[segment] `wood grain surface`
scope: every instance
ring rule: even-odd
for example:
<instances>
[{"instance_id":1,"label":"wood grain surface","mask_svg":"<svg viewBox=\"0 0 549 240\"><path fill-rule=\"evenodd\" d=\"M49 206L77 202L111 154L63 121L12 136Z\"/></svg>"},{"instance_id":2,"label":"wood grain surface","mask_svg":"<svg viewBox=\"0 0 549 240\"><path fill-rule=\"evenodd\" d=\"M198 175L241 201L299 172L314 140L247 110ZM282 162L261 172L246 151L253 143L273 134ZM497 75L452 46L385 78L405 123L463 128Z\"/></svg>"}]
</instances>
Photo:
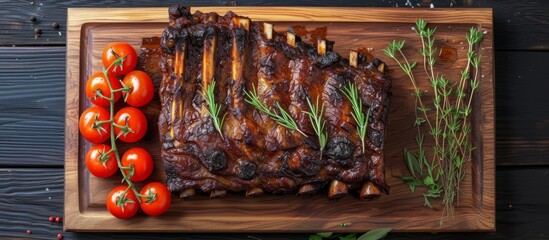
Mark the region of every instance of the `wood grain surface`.
<instances>
[{"instance_id":1,"label":"wood grain surface","mask_svg":"<svg viewBox=\"0 0 549 240\"><path fill-rule=\"evenodd\" d=\"M496 79L496 92L497 106L496 110L497 154L497 164L503 166L532 165L549 165L548 157L549 153L549 95L547 91L549 84L546 76L549 76L549 70L547 63L548 52L518 52L505 51L496 53Z\"/></svg>"},{"instance_id":2,"label":"wood grain surface","mask_svg":"<svg viewBox=\"0 0 549 240\"><path fill-rule=\"evenodd\" d=\"M180 239L215 240L219 239L236 240L256 239L267 240L283 239L294 240L305 240L313 232L305 234L277 232L269 233L219 233L215 234L167 233L140 234L120 233L85 233L63 232L61 224L47 222L49 216L62 216L63 210L63 194L64 186L63 169L55 168L28 168L24 169L0 169L0 239L56 239L57 233L62 233L66 239ZM497 233L440 233L436 234L404 233L390 233L386 239L390 240L399 239L405 240L420 239L443 239L447 240L484 239L547 239L547 230L546 217L549 213L549 191L532 191L531 183L537 183L536 188L541 189L549 189L549 167L530 168L532 167L514 168L503 167L497 170L496 196L497 200ZM32 231L31 235L26 234L27 229Z\"/></svg>"},{"instance_id":3,"label":"wood grain surface","mask_svg":"<svg viewBox=\"0 0 549 240\"><path fill-rule=\"evenodd\" d=\"M421 57L417 51L419 42L412 27L417 17L429 15L426 20L438 27L439 39L436 43L437 47L448 46L457 52L455 58L440 64L447 77L455 80L466 62L465 33L471 26L477 26L486 36L478 50L482 56L481 78L481 89L474 102L476 116L473 141L480 149L462 186L463 192L454 220L446 222L443 227L438 226L441 212L423 208L415 209L408 206L422 206L422 201L417 194L412 194L398 177L407 174L402 157L402 149L411 145L416 131L412 126L413 109L410 85L401 71L394 71L390 73L394 80L392 105L385 148L387 181L392 187L390 195L371 202L360 201L350 197L334 202L321 195L305 199L294 196L267 195L248 200L241 194L232 194L220 200L209 200L204 197L198 197L186 202L179 200L174 201L169 213L159 218L138 217L130 222L122 222L109 215L104 206L105 195L118 183L117 179L98 179L88 174L83 163L83 156L90 145L77 135L77 118L90 104L83 96L83 85L89 76L100 69L100 54L105 45L110 42L124 40L135 46L139 46L143 37L159 36L165 25L153 23L166 21L166 8L130 9L69 9L67 63L66 168L65 229L71 231L136 231L228 232L243 231L260 232L280 230L287 232L320 231L338 231L347 232L391 226L395 231L492 231L495 223L494 176L494 101L492 23L491 10L479 9L460 11L437 9L427 9L411 11L402 9L310 8L272 7L267 11L263 8L234 7L229 10L258 21L266 20L274 24L276 31L283 31L289 27L301 25L311 29L322 27L328 27L327 38L336 42L334 49L345 56L349 50L361 47L371 47L375 56L392 65L380 51L397 35L399 39L405 39L410 46L406 51L414 60ZM148 149L156 160L160 158L155 123L159 108L155 101L143 110L151 123L151 130L140 146ZM205 12L215 11L223 14L229 9L206 7L193 9ZM162 180L163 171L158 160L154 179ZM100 11L106 14L98 16L92 13ZM425 81L421 87L427 89L429 84ZM130 31L136 32L130 36L123 34ZM340 227L342 222L348 223L347 227ZM132 22L132 24L122 24L113 22ZM417 77L422 78L421 72Z\"/></svg>"},{"instance_id":4,"label":"wood grain surface","mask_svg":"<svg viewBox=\"0 0 549 240\"><path fill-rule=\"evenodd\" d=\"M73 7L166 7L176 2L193 6L324 6L373 7L410 8L428 8L432 2L435 8L444 8L477 7L494 8L494 26L497 30L495 34L495 50L548 50L549 44L545 39L549 39L549 24L548 19L549 7L544 0L517 1L513 0L442 0L438 1L424 0L411 0L409 5L405 0L388 1L384 0L352 1L344 0L319 1L315 0L303 0L299 1L289 0L278 1L274 0L208 0L194 1L186 0L178 1L120 0L86 1L81 0L71 1L58 0L38 1L16 0L12 1L5 1L0 9L0 15L4 21L0 21L0 31L3 35L0 39L0 45L27 45L31 44L50 45L64 45L66 40L66 7ZM34 31L37 27L43 30L43 35L35 40ZM59 23L61 27L58 31L50 27L53 22ZM30 22L29 17L34 15L37 19L36 23Z\"/></svg>"},{"instance_id":5,"label":"wood grain surface","mask_svg":"<svg viewBox=\"0 0 549 240\"><path fill-rule=\"evenodd\" d=\"M543 104L549 102L549 96L544 91L549 70L544 63L549 56L549 52L540 50L547 49L549 30L548 23L549 3L542 0L521 1L505 0L443 0L433 1L434 7L494 7L496 85L496 141L497 169L496 196L497 200L496 233L390 233L387 239L549 239L549 229L546 222L549 194L547 183L549 142L547 138L549 131L548 115ZM56 235L62 231L62 226L46 222L49 215L62 215L63 205L63 163L63 129L53 128L54 134L48 131L49 127L40 127L39 131L32 132L35 138L20 138L9 123L33 120L62 124L64 120L64 104L50 104L48 112L34 113L35 109L12 107L12 103L21 106L35 104L41 100L33 94L44 95L40 92L29 90L24 97L3 98L0 102L0 114L5 113L2 117L0 153L0 167L9 168L0 170L0 217L0 239L56 239ZM66 20L67 7L150 7L170 6L174 1L167 2L144 0L65 1L61 0L35 1L15 0L3 1L0 10L0 46L7 46L0 49L0 67L11 64L8 72L6 67L0 71L0 96L10 94L11 90L30 83L35 79L26 77L28 72L42 73L55 70L61 74L43 74L38 80L57 83L45 86L43 90L59 89L64 83L65 59L51 56L65 54ZM262 234L235 234L221 233L199 234L121 233L111 234L62 232L66 239L253 239L290 239L301 240L308 239L309 234L287 233L279 231ZM176 2L192 5L272 5L388 7L411 8L405 0L388 1L382 0L349 1L331 0L215 0L185 1ZM409 0L413 7L429 7L431 0ZM35 39L33 30L36 26L43 30L43 36ZM39 19L35 25L28 20L31 14ZM52 21L61 25L59 31L51 28ZM48 204L42 199L50 196L55 203ZM35 151L38 144L46 152ZM56 193L46 195L46 187ZM32 62L48 62L52 65L36 64ZM32 236L25 233L26 229L33 230ZM44 142L52 142L52 150ZM15 57L28 61L14 61ZM24 210L30 207L34 212ZM48 165L54 168L41 168ZM11 172L9 178L6 172Z\"/></svg>"},{"instance_id":6,"label":"wood grain surface","mask_svg":"<svg viewBox=\"0 0 549 240\"><path fill-rule=\"evenodd\" d=\"M64 144L63 140L64 132L64 103L65 75L63 67L65 60L65 48L55 47L44 49L36 47L26 48L15 48L1 47L0 52L0 99L0 165L6 167L31 166L62 166Z\"/></svg>"}]
</instances>

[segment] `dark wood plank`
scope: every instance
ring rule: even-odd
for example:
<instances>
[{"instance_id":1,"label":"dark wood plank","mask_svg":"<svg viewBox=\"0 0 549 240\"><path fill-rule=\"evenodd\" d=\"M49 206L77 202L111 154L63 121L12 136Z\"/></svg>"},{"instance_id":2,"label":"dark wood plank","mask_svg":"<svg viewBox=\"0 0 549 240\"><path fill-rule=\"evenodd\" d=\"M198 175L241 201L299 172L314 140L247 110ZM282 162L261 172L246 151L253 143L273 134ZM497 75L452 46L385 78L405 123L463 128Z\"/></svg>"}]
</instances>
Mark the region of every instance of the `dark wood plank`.
<instances>
[{"instance_id":1,"label":"dark wood plank","mask_svg":"<svg viewBox=\"0 0 549 240\"><path fill-rule=\"evenodd\" d=\"M549 115L549 96L546 92L549 88L547 60L549 56L549 52L510 52L498 51L495 59L496 73L495 77L496 89L496 162L497 166L508 165L548 165L549 161L547 157L549 153Z\"/></svg>"},{"instance_id":2,"label":"dark wood plank","mask_svg":"<svg viewBox=\"0 0 549 240\"><path fill-rule=\"evenodd\" d=\"M492 7L494 12L495 46L495 50L545 50L549 49L549 23L549 2L544 0L530 0L526 1L506 0L464 0L464 6L481 7Z\"/></svg>"},{"instance_id":3,"label":"dark wood plank","mask_svg":"<svg viewBox=\"0 0 549 240\"><path fill-rule=\"evenodd\" d=\"M538 168L497 168L497 233L420 234L400 233L391 233L387 239L548 239L546 217L549 213L549 191L544 190L549 188L549 167ZM48 222L48 216L61 216L63 207L63 169L57 168L28 169L0 169L0 224L0 238L11 238L30 237L34 239L54 239L57 233L62 233L62 225ZM158 239L182 238L187 239L253 239L248 236L265 240L276 239L307 239L309 234L282 234L278 233L250 234L243 233L239 234L117 234L95 233L76 233L64 232L65 239L149 239L153 238ZM25 234L27 229L32 230L32 235ZM537 190L533 191L533 185Z\"/></svg>"},{"instance_id":4,"label":"dark wood plank","mask_svg":"<svg viewBox=\"0 0 549 240\"><path fill-rule=\"evenodd\" d=\"M64 144L63 139L64 133L65 67L65 47L52 47L48 48L30 47L20 48L2 47L0 51L0 166L62 166L63 162Z\"/></svg>"},{"instance_id":5,"label":"dark wood plank","mask_svg":"<svg viewBox=\"0 0 549 240\"><path fill-rule=\"evenodd\" d=\"M19 0L5 2L0 10L0 15L2 18L0 21L0 32L3 36L0 40L0 45L64 45L66 40L66 28L67 8L76 7L163 7L172 5L174 1L148 1L144 0L138 1L131 1L127 0L117 1L113 0L101 1L86 1L82 0L74 1L65 1L61 0L47 1L34 1ZM216 5L230 5L232 1L222 0L207 0L198 2L190 1L186 1L190 5L197 5L201 6ZM35 37L35 28L41 29L42 33L40 37ZM55 22L60 25L60 29L54 29L51 24ZM32 15L36 18L36 23L29 20ZM180 2L185 3L185 1Z\"/></svg>"},{"instance_id":6,"label":"dark wood plank","mask_svg":"<svg viewBox=\"0 0 549 240\"><path fill-rule=\"evenodd\" d=\"M54 44L61 45L65 44L66 28L66 8L71 7L135 7L170 6L173 2L139 0L135 1L122 0L94 1L65 1L61 0L39 1L25 1L20 0L5 2L0 10L1 19L0 24L0 32L2 36L0 44L5 45L27 45L32 44L45 45ZM435 8L446 7L485 7L494 8L495 47L497 50L508 49L518 50L549 49L549 44L545 39L549 39L549 24L546 20L549 16L549 4L543 0L521 1L505 0L501 1L487 0L443 0L441 1L432 1ZM411 0L409 5L405 0L397 1L376 0L364 1L330 0L312 0L300 1L286 0L282 1L270 0L207 0L203 1L178 1L182 4L188 4L194 6L218 5L225 6L230 5L237 6L353 6L376 7L430 7L431 1L427 0ZM37 27L42 29L43 35L36 39L33 30ZM58 31L50 27L53 22L59 23L61 27ZM30 16L36 16L38 22L34 23L29 20Z\"/></svg>"}]
</instances>

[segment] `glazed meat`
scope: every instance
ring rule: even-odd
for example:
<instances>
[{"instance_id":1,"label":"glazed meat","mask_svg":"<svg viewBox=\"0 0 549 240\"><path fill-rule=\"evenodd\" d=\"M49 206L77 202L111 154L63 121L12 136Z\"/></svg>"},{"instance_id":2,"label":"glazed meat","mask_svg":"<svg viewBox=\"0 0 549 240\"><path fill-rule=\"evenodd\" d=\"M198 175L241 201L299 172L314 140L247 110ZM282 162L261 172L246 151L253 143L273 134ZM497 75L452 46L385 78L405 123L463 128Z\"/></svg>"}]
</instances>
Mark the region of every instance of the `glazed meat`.
<instances>
[{"instance_id":1,"label":"glazed meat","mask_svg":"<svg viewBox=\"0 0 549 240\"><path fill-rule=\"evenodd\" d=\"M354 192L363 199L372 199L389 190L384 177L384 159L383 150L386 124L385 120L390 98L391 81L385 73L383 63L364 52L351 51L351 62L333 51L333 42L321 40L314 44L305 43L291 29L283 34L275 32L269 23L255 22L229 11L222 17L215 13L190 12L189 7L173 6L169 9L169 24L161 38L162 57L160 61L162 80L160 88L161 110L158 123L162 148L162 157L169 189L185 198L193 196L197 189L214 197L222 197L227 191L246 192L246 196L256 196L265 192L278 194L295 193L308 196L328 187L328 198L335 199ZM364 150L357 132L357 124L352 115L353 107L340 89L352 82L357 87L363 106L363 113L370 113ZM310 110L307 99L318 99L324 106L322 118L326 121L327 143L321 154L318 138L306 113ZM248 102L246 93L257 92L258 99L274 112L280 113L278 105L294 120L299 131L286 128ZM221 106L218 117L224 119L219 133L216 129L205 98L205 91L215 80L215 102Z\"/></svg>"}]
</instances>

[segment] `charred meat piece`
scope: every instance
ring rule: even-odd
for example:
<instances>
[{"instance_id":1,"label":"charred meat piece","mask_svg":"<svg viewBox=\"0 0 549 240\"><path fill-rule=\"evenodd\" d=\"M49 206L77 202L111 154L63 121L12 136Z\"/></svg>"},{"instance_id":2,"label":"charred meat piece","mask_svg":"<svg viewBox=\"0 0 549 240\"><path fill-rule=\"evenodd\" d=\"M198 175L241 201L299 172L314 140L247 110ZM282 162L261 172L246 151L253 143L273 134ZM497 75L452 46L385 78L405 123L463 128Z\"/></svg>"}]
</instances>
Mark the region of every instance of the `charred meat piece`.
<instances>
[{"instance_id":1,"label":"charred meat piece","mask_svg":"<svg viewBox=\"0 0 549 240\"><path fill-rule=\"evenodd\" d=\"M215 13L190 12L190 8L177 5L169 9L169 25L162 34L160 64L162 79L160 89L161 109L158 123L162 150L161 154L170 190L186 198L193 196L197 189L209 194L213 198L223 197L227 191L245 192L248 197L257 196L264 193L310 195L328 188L328 197L335 200L353 192L363 199L374 199L388 190L384 175L384 159L383 150L386 126L386 118L390 97L391 81L385 73L384 64L362 52L351 51L349 61L333 51L333 42L321 40L314 44L305 43L292 31L283 34L275 32L269 23L255 22L229 11L222 17ZM365 114L370 110L365 149L356 131L357 124L351 114L352 106L340 89L352 82L359 91ZM277 105L286 110L301 132L286 128L247 102L245 93L255 89L260 100L275 111ZM306 111L310 111L306 98L319 100L324 106L322 118L326 121L327 143L322 152ZM215 81L215 102L221 104L220 115L225 117L219 134L207 108L203 91Z\"/></svg>"}]
</instances>

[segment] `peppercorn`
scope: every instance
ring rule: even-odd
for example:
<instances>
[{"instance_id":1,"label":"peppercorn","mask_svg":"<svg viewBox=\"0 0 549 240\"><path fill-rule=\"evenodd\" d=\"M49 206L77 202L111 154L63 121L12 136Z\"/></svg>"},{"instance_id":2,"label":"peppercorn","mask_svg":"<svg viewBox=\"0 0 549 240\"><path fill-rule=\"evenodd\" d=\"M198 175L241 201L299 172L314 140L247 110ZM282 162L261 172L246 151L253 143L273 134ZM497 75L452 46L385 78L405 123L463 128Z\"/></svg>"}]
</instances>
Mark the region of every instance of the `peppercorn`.
<instances>
[{"instance_id":1,"label":"peppercorn","mask_svg":"<svg viewBox=\"0 0 549 240\"><path fill-rule=\"evenodd\" d=\"M41 36L42 31L41 30L40 28L36 28L34 29L35 37L37 37Z\"/></svg>"}]
</instances>

